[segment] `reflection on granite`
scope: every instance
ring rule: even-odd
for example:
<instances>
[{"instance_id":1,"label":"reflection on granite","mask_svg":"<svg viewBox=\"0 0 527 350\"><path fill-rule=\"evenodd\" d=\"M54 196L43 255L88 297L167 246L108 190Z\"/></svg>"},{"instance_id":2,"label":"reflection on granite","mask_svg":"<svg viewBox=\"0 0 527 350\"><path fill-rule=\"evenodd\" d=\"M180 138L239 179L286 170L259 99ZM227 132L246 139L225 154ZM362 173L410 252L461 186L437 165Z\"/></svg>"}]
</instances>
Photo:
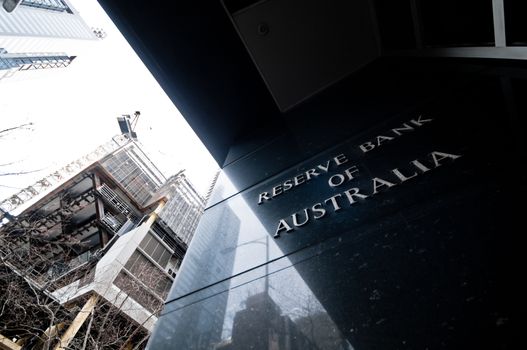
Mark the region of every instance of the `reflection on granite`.
<instances>
[{"instance_id":1,"label":"reflection on granite","mask_svg":"<svg viewBox=\"0 0 527 350\"><path fill-rule=\"evenodd\" d=\"M158 349L169 349L175 340L178 339L178 348L187 349L221 349L225 350L258 349L309 349L349 350L353 349L316 297L290 264L288 268L274 269L269 275L255 279L243 284L231 285L229 290L205 297L200 300L172 311L165 310L161 318L168 322L160 322L156 331L157 337L149 346ZM215 324L216 328L211 328L210 318L216 318L220 314L224 316L223 322ZM211 333L216 334L221 331L221 340L211 338ZM226 312L222 312L224 300L228 297ZM283 288L286 282L289 288Z\"/></svg>"},{"instance_id":2,"label":"reflection on granite","mask_svg":"<svg viewBox=\"0 0 527 350\"><path fill-rule=\"evenodd\" d=\"M265 350L318 349L322 350L423 349L513 349L513 333L523 306L523 297L518 288L523 271L521 230L525 208L518 201L526 196L526 176L518 169L525 158L521 147L524 124L517 113L527 110L519 92L527 91L525 81L520 82L481 76L469 88L443 94L425 103L397 113L361 133L314 154L307 150L308 139L294 139L303 156L288 158L293 147L283 151L285 159L273 159L279 136L260 147L250 144L251 153L232 162L238 169L251 168L247 173L237 169L231 184L228 171L216 188L217 200L206 210L149 344L148 349ZM324 215L304 223L301 215L317 203L327 211ZM345 192L355 187L368 197L355 197L352 204ZM413 130L404 126L419 123L420 116L434 120ZM346 168L330 160L342 154L347 156ZM342 175L343 183L331 187L330 178L336 174ZM282 219L293 229L283 231L275 238ZM375 188L375 177L394 184ZM304 174L298 186L289 186L299 174ZM394 138L393 129L402 126L406 129ZM368 142L377 143L376 147L366 146L367 153L360 146ZM312 135L313 131L300 130L299 134ZM260 200L263 192L270 199ZM315 176L311 169L320 169Z\"/></svg>"}]
</instances>

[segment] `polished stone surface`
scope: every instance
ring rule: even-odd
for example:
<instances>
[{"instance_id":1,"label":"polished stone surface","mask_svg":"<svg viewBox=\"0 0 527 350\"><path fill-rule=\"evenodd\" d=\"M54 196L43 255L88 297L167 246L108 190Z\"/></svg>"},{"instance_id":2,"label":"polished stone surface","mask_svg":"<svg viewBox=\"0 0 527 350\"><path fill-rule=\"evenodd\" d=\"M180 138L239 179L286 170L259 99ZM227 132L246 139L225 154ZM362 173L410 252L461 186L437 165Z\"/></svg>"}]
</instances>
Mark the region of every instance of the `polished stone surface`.
<instances>
[{"instance_id":1,"label":"polished stone surface","mask_svg":"<svg viewBox=\"0 0 527 350\"><path fill-rule=\"evenodd\" d=\"M216 199L211 202L199 226L149 345L150 349L203 349L476 349L513 349L512 334L523 306L520 296L522 229L526 176L521 170L524 160L523 145L526 80L516 79L523 71L493 69L479 70L471 68L424 94L410 107L405 103L394 103L392 113L363 124L361 132L346 136L346 131L333 138L331 132L338 127L345 129L355 121L339 116L340 125L317 129L320 138L313 137L313 124L335 120L315 107L305 110L315 114L285 133L279 132L247 146L245 156L241 145L215 190ZM291 178L315 168L319 174L259 205L259 196ZM334 187L327 185L331 176L341 173L355 165L354 178ZM338 165L333 159L326 174L319 166L343 153L348 162ZM358 188L367 198L355 197L352 205L344 191ZM295 227L291 215L298 212L297 223L303 222L305 207L311 216L306 224ZM294 228L275 237L281 218ZM367 153L359 147L368 141L381 144ZM313 206L317 203L327 211L317 220ZM394 134L393 129L406 124L415 128ZM373 178L383 179L374 190ZM329 198L338 194L336 206ZM383 89L379 98L388 100Z\"/></svg>"}]
</instances>

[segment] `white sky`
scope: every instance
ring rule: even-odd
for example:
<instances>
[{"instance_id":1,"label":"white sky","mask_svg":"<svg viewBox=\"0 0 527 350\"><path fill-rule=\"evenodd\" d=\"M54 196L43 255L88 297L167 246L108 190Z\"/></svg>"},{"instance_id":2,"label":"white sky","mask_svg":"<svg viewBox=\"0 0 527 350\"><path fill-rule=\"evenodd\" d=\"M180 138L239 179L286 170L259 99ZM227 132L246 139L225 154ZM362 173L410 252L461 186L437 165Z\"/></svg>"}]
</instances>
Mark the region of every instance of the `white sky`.
<instances>
[{"instance_id":1,"label":"white sky","mask_svg":"<svg viewBox=\"0 0 527 350\"><path fill-rule=\"evenodd\" d=\"M18 52L25 47L35 47L32 51L59 51L78 56L68 68L37 71L17 72L13 77L0 80L0 130L24 123L33 122L32 130L20 130L0 139L0 163L17 162L12 165L0 167L0 172L36 170L41 170L27 175L15 176L0 176L0 200L7 197L57 169L91 151L120 132L116 118L123 114L132 114L137 110L141 112L136 131L144 149L162 172L167 177L184 168L188 177L200 193L205 194L218 167L201 142L99 5L95 0L69 0L90 27L103 28L108 36L103 40L92 41L53 39L32 39L0 37L0 46L11 52Z\"/></svg>"}]
</instances>

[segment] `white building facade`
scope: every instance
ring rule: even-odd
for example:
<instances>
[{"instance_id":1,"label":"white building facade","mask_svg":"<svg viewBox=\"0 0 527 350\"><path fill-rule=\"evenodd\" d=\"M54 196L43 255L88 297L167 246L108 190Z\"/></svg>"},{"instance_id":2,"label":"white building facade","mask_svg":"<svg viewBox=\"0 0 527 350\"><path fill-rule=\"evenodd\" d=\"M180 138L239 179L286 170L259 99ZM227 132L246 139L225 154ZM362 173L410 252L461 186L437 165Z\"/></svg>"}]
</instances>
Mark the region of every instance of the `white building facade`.
<instances>
[{"instance_id":1,"label":"white building facade","mask_svg":"<svg viewBox=\"0 0 527 350\"><path fill-rule=\"evenodd\" d=\"M9 13L4 10L0 10L0 36L29 37L38 37L93 40L97 38L90 28L84 21L68 0L22 0L19 5L14 11Z\"/></svg>"}]
</instances>

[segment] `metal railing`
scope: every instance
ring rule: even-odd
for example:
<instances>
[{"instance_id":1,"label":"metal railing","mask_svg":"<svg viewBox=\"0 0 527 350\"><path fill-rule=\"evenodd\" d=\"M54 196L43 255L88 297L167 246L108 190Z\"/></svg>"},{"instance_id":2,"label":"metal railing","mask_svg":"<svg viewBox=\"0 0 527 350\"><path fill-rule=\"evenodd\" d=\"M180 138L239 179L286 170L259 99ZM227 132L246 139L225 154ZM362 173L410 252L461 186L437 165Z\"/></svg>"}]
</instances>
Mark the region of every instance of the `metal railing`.
<instances>
[{"instance_id":1,"label":"metal railing","mask_svg":"<svg viewBox=\"0 0 527 350\"><path fill-rule=\"evenodd\" d=\"M116 234L122 226L123 224L121 221L114 216L110 214L106 214L101 220L102 224L114 234Z\"/></svg>"},{"instance_id":2,"label":"metal railing","mask_svg":"<svg viewBox=\"0 0 527 350\"><path fill-rule=\"evenodd\" d=\"M103 184L97 188L97 191L105 202L113 207L117 212L121 213L131 220L136 222L138 218L134 214L132 210L124 200L115 192L111 188L105 184Z\"/></svg>"}]
</instances>

